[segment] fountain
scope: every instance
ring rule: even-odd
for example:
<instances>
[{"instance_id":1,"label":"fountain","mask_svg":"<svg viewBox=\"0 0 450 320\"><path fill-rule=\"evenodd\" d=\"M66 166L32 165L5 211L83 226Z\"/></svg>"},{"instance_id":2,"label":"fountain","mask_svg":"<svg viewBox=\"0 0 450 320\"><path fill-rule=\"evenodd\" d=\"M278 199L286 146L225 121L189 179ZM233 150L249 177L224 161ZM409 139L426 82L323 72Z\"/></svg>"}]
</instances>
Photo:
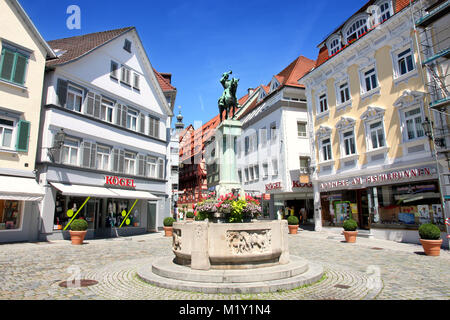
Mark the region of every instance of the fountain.
<instances>
[{"instance_id":1,"label":"fountain","mask_svg":"<svg viewBox=\"0 0 450 320\"><path fill-rule=\"evenodd\" d=\"M174 223L172 249L175 256L161 258L151 265L138 270L138 276L143 280L154 285L170 289L208 293L259 293L293 289L319 281L323 275L323 268L300 257L290 256L288 242L288 228L287 221L262 221L254 220L250 223L227 223L225 213L216 212L204 221L184 222ZM235 138L242 133L241 122L228 118L229 110L238 108L235 95L239 79L228 80L231 72L224 74L221 81L226 91L219 101L220 111L226 110L226 119L221 122L216 131L216 150L219 150L220 182L217 191L217 197L233 194L245 194L237 176L235 149Z\"/></svg>"}]
</instances>

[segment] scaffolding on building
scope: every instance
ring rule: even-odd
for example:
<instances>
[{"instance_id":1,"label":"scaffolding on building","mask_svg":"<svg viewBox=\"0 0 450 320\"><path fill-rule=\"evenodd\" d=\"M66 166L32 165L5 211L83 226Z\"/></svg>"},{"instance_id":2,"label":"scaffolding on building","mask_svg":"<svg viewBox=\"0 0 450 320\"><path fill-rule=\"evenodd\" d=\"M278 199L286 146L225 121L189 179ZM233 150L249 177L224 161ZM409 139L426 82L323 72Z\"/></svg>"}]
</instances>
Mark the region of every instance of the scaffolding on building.
<instances>
[{"instance_id":1,"label":"scaffolding on building","mask_svg":"<svg viewBox=\"0 0 450 320\"><path fill-rule=\"evenodd\" d=\"M433 142L438 171L445 218L450 218L450 125L448 124L450 119L450 80L449 73L450 65L449 61L450 53L450 23L448 23L450 6L450 0L420 0L411 5L415 28L417 45L420 51L419 59L423 68L423 74L426 93L426 103L428 104L429 114L433 120L430 124L430 138ZM447 236L449 234L449 226L446 225Z\"/></svg>"}]
</instances>

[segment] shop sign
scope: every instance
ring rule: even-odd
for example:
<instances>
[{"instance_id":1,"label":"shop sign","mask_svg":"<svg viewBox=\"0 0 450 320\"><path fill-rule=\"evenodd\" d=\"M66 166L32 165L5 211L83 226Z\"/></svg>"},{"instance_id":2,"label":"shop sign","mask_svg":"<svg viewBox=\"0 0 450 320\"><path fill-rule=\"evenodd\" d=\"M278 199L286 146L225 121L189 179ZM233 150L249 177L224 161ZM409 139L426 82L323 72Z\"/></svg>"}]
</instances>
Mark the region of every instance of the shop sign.
<instances>
[{"instance_id":1,"label":"shop sign","mask_svg":"<svg viewBox=\"0 0 450 320\"><path fill-rule=\"evenodd\" d=\"M365 185L378 184L384 182L388 182L401 180L408 179L412 179L417 177L432 176L433 172L431 168L417 168L413 169L391 172L392 173L374 175L363 177L358 177L351 179L344 179L342 180L324 183L321 183L320 187L322 190L331 189L344 188L352 186L361 186Z\"/></svg>"},{"instance_id":2,"label":"shop sign","mask_svg":"<svg viewBox=\"0 0 450 320\"><path fill-rule=\"evenodd\" d=\"M272 183L268 184L264 187L266 187L266 192L268 192L274 190L278 190L282 189L282 187L281 182L276 182L278 183Z\"/></svg>"},{"instance_id":3,"label":"shop sign","mask_svg":"<svg viewBox=\"0 0 450 320\"><path fill-rule=\"evenodd\" d=\"M109 186L118 186L126 188L136 188L135 181L134 179L122 178L115 176L105 176L105 184Z\"/></svg>"},{"instance_id":4,"label":"shop sign","mask_svg":"<svg viewBox=\"0 0 450 320\"><path fill-rule=\"evenodd\" d=\"M296 188L313 188L313 187L312 183L302 183L299 181L293 181L293 186L291 187Z\"/></svg>"},{"instance_id":5,"label":"shop sign","mask_svg":"<svg viewBox=\"0 0 450 320\"><path fill-rule=\"evenodd\" d=\"M263 200L266 200L267 201L271 199L271 195L269 194L263 194Z\"/></svg>"}]
</instances>

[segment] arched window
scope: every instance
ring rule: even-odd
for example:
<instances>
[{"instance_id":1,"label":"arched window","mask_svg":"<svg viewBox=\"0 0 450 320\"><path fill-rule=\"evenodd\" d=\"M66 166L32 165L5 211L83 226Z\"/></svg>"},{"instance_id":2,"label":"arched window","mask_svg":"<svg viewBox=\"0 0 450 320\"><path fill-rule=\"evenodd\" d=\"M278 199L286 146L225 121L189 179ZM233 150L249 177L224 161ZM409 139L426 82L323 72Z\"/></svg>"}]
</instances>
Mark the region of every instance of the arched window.
<instances>
[{"instance_id":1,"label":"arched window","mask_svg":"<svg viewBox=\"0 0 450 320\"><path fill-rule=\"evenodd\" d=\"M341 42L339 38L337 38L332 41L331 42L329 46L329 50L330 56L333 55L338 52L341 48Z\"/></svg>"},{"instance_id":2,"label":"arched window","mask_svg":"<svg viewBox=\"0 0 450 320\"><path fill-rule=\"evenodd\" d=\"M382 3L379 5L380 11L380 21L378 22L382 23L390 18L392 14L391 8L390 1L385 1L387 2Z\"/></svg>"},{"instance_id":3,"label":"arched window","mask_svg":"<svg viewBox=\"0 0 450 320\"><path fill-rule=\"evenodd\" d=\"M367 24L367 19L366 17L362 17L355 21L347 30L345 34L347 43L348 43L352 40L355 40L362 36L362 35L368 31Z\"/></svg>"}]
</instances>

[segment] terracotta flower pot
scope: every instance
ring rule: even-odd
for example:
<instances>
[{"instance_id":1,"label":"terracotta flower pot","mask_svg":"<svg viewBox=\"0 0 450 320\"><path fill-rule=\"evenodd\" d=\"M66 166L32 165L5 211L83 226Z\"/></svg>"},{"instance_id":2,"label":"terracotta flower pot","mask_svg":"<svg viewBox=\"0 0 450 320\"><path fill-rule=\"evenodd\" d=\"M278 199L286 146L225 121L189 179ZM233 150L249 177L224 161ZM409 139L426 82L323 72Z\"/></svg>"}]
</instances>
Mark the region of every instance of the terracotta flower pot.
<instances>
[{"instance_id":1,"label":"terracotta flower pot","mask_svg":"<svg viewBox=\"0 0 450 320\"><path fill-rule=\"evenodd\" d=\"M354 243L356 242L357 234L358 236L358 231L344 231L343 234L344 232L345 239L347 243Z\"/></svg>"},{"instance_id":2,"label":"terracotta flower pot","mask_svg":"<svg viewBox=\"0 0 450 320\"><path fill-rule=\"evenodd\" d=\"M299 225L288 225L289 229L289 234L298 234L298 231Z\"/></svg>"},{"instance_id":3,"label":"terracotta flower pot","mask_svg":"<svg viewBox=\"0 0 450 320\"><path fill-rule=\"evenodd\" d=\"M165 236L168 237L172 237L173 235L173 227L163 227L165 232Z\"/></svg>"},{"instance_id":4,"label":"terracotta flower pot","mask_svg":"<svg viewBox=\"0 0 450 320\"><path fill-rule=\"evenodd\" d=\"M427 256L438 256L440 255L440 251L443 240L442 239L438 240L426 240L420 239L420 241L423 247L424 251Z\"/></svg>"},{"instance_id":5,"label":"terracotta flower pot","mask_svg":"<svg viewBox=\"0 0 450 320\"><path fill-rule=\"evenodd\" d=\"M85 237L87 233L87 231L70 231L70 233L72 245L82 245L84 241Z\"/></svg>"}]
</instances>

